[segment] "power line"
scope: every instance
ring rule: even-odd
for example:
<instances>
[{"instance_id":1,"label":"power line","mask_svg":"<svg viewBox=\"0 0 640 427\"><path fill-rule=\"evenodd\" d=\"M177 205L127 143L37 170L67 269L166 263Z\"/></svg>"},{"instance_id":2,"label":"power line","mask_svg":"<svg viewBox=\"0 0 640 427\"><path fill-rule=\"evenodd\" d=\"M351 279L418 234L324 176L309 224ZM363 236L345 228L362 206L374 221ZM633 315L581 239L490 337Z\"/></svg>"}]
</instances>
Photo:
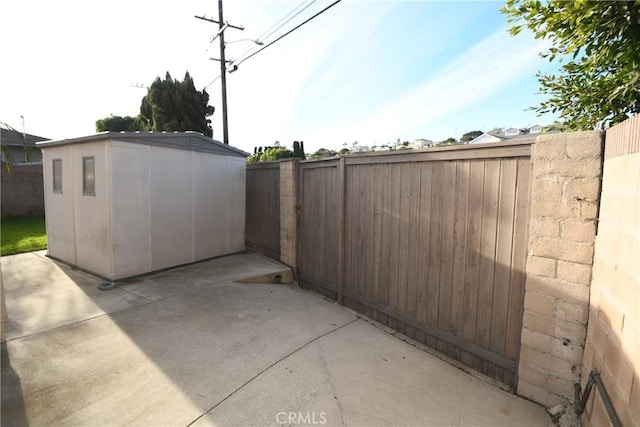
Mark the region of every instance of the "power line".
<instances>
[{"instance_id":1,"label":"power line","mask_svg":"<svg viewBox=\"0 0 640 427\"><path fill-rule=\"evenodd\" d=\"M285 25L297 16L316 2L318 0L312 0L312 1L284 22L271 31L270 30L277 25L282 21L289 15L295 11L295 9L293 10L287 15L277 23L275 24L258 38L262 40L270 37L274 33ZM304 1L299 7L304 5ZM265 36L264 34L268 32Z\"/></svg>"},{"instance_id":2,"label":"power line","mask_svg":"<svg viewBox=\"0 0 640 427\"><path fill-rule=\"evenodd\" d=\"M290 30L258 50L241 60L233 67L236 68L241 64L247 60L261 52L267 48L306 24L331 8L343 0L336 0L331 4Z\"/></svg>"},{"instance_id":3,"label":"power line","mask_svg":"<svg viewBox=\"0 0 640 427\"><path fill-rule=\"evenodd\" d=\"M264 42L268 38L274 33L285 25L318 0L312 0L309 4L305 5L309 0L305 0L295 7L283 17L271 26L260 35L257 39ZM241 58L249 54L256 49L259 49L254 45L247 48L238 55L237 57ZM296 13L297 10L304 6L305 7ZM291 15L295 13L292 17Z\"/></svg>"},{"instance_id":4,"label":"power line","mask_svg":"<svg viewBox=\"0 0 640 427\"><path fill-rule=\"evenodd\" d=\"M209 87L215 82L222 77L220 76L222 75L218 75L215 79L213 79L210 83L205 86L203 90L205 90Z\"/></svg>"}]
</instances>

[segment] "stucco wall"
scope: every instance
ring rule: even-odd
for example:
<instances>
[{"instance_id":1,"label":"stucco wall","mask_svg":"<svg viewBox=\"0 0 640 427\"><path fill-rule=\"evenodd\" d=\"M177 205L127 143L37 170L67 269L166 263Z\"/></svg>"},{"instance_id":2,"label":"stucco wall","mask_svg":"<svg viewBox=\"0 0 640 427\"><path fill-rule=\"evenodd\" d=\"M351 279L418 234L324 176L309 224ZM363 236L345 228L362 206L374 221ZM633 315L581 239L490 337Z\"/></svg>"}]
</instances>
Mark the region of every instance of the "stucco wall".
<instances>
[{"instance_id":1,"label":"stucco wall","mask_svg":"<svg viewBox=\"0 0 640 427\"><path fill-rule=\"evenodd\" d=\"M602 193L598 230L596 240L588 331L582 373L582 383L583 389L590 371L595 368L601 372L601 377L623 426L640 426L640 115L636 117L607 131ZM610 425L599 391L592 390L583 419L585 425L590 426Z\"/></svg>"}]
</instances>

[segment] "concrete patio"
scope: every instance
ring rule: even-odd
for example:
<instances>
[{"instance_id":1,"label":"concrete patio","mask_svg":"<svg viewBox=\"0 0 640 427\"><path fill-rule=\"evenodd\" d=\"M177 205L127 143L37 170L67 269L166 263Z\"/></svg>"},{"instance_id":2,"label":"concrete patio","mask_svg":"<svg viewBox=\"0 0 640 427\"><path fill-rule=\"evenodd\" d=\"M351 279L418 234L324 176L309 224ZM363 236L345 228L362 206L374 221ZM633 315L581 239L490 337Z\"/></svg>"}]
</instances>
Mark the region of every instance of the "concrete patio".
<instances>
[{"instance_id":1,"label":"concrete patio","mask_svg":"<svg viewBox=\"0 0 640 427\"><path fill-rule=\"evenodd\" d=\"M287 268L267 258L246 252L127 280L107 292L96 289L102 280L46 258L42 252L3 257L0 261L8 318L3 327L1 424L9 426L108 426L118 425L165 426L282 425L500 425L543 426L552 424L544 408L503 391L398 338L384 328L320 296L292 285L272 283L287 280Z\"/></svg>"}]
</instances>

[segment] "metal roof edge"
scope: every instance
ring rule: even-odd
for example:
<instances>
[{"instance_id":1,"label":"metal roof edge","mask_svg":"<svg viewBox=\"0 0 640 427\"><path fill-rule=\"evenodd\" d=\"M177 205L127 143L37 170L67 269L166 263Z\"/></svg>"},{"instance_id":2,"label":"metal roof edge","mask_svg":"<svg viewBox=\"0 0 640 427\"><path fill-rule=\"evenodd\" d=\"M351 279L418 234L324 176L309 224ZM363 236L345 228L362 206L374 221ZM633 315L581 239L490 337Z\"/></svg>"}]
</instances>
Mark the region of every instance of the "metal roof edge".
<instances>
[{"instance_id":1,"label":"metal roof edge","mask_svg":"<svg viewBox=\"0 0 640 427\"><path fill-rule=\"evenodd\" d=\"M250 154L239 149L222 143L195 131L177 132L120 132L107 131L99 133L81 137L58 140L46 141L35 144L43 148L54 146L67 145L108 140L149 145L154 145L178 149L231 155L241 157L248 157ZM174 144L170 143L171 140L184 142L184 145ZM198 145L188 144L192 140L197 140L200 144Z\"/></svg>"}]
</instances>

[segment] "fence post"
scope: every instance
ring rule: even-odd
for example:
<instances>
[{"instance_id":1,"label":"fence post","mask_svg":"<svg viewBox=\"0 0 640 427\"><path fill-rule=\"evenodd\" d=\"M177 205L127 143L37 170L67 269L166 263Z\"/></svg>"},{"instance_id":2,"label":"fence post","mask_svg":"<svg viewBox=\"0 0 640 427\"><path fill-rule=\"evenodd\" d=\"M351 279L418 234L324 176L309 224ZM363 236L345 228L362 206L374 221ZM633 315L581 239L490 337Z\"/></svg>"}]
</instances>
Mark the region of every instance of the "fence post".
<instances>
[{"instance_id":1,"label":"fence post","mask_svg":"<svg viewBox=\"0 0 640 427\"><path fill-rule=\"evenodd\" d=\"M289 266L295 271L297 267L297 214L296 207L298 203L298 159L293 159L280 160L280 177L279 181L280 191L280 261Z\"/></svg>"},{"instance_id":2,"label":"fence post","mask_svg":"<svg viewBox=\"0 0 640 427\"><path fill-rule=\"evenodd\" d=\"M343 297L344 293L345 271L346 266L345 259L345 235L346 213L346 189L345 185L346 181L346 173L345 158L341 157L338 166L338 189L339 193L338 198L338 222L339 226L338 231L338 272L337 295L337 302L342 305L344 304Z\"/></svg>"}]
</instances>

